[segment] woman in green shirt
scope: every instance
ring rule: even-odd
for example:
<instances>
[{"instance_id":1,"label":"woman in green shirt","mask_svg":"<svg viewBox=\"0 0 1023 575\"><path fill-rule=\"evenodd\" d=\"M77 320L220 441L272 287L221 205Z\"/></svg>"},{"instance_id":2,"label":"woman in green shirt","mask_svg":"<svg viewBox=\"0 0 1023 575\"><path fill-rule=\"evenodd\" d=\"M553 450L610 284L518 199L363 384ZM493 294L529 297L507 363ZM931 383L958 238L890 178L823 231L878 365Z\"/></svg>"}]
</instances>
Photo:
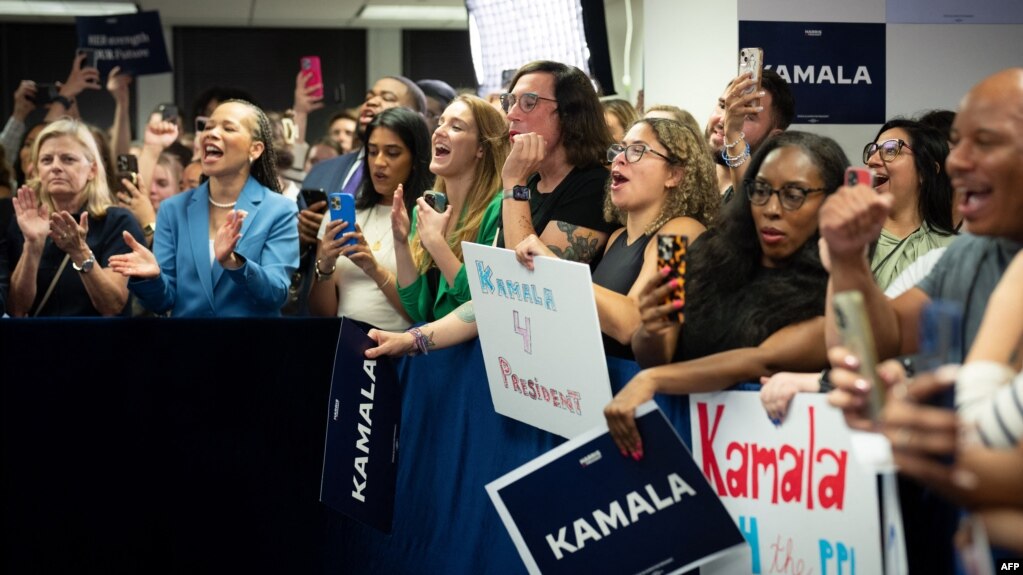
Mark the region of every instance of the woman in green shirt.
<instances>
[{"instance_id":1,"label":"woman in green shirt","mask_svg":"<svg viewBox=\"0 0 1023 575\"><path fill-rule=\"evenodd\" d=\"M440 213L420 198L410 220L399 191L395 196L391 215L398 271L397 282L403 307L415 323L430 321L443 316L471 299L461 248L462 240L492 245L500 224L501 196L501 170L510 149L507 126L501 114L483 99L469 95L460 95L445 109L433 134L433 158L429 168L437 177L434 189L446 194L448 207Z\"/></svg>"}]
</instances>

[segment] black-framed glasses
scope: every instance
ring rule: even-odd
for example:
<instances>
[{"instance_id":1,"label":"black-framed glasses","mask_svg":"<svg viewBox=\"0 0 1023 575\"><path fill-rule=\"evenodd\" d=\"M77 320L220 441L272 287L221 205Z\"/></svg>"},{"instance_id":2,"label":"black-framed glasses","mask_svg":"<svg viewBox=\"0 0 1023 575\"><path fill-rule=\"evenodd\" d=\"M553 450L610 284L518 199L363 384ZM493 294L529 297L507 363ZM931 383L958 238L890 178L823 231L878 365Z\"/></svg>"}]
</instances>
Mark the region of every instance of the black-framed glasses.
<instances>
[{"instance_id":1,"label":"black-framed glasses","mask_svg":"<svg viewBox=\"0 0 1023 575\"><path fill-rule=\"evenodd\" d=\"M912 152L912 148L902 139L891 139L878 143L871 142L864 147L863 154L863 163L867 164L870 157L876 153L880 153L880 159L884 162L890 162L894 160L904 148Z\"/></svg>"},{"instance_id":2,"label":"black-framed glasses","mask_svg":"<svg viewBox=\"0 0 1023 575\"><path fill-rule=\"evenodd\" d=\"M520 96L510 93L505 93L500 95L500 101L503 109L507 114L512 106L518 103L519 107L523 112L528 113L532 111L536 106L539 100L545 100L553 102L558 102L554 99L543 97L535 93L525 93Z\"/></svg>"},{"instance_id":3,"label":"black-framed glasses","mask_svg":"<svg viewBox=\"0 0 1023 575\"><path fill-rule=\"evenodd\" d=\"M624 152L626 161L631 164L640 161L645 153L649 152L660 157L672 165L678 162L670 157L654 150L647 145L639 143L627 145L617 143L611 145L607 151L607 159L609 163L613 163L616 157Z\"/></svg>"},{"instance_id":4,"label":"black-framed glasses","mask_svg":"<svg viewBox=\"0 0 1023 575\"><path fill-rule=\"evenodd\" d=\"M827 188L805 188L791 183L775 190L768 182L745 180L743 187L751 204L757 206L766 205L773 194L777 194L782 208L788 211L796 211L803 205L809 194L825 192Z\"/></svg>"}]
</instances>

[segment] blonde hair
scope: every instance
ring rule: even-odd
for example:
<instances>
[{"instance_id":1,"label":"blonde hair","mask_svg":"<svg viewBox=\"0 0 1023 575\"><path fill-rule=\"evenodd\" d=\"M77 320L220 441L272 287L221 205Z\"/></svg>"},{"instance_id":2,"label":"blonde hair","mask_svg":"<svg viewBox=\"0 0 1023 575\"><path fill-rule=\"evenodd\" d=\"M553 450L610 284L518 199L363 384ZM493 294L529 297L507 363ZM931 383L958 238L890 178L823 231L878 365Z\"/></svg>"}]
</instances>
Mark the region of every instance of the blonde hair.
<instances>
[{"instance_id":1,"label":"blonde hair","mask_svg":"<svg viewBox=\"0 0 1023 575\"><path fill-rule=\"evenodd\" d=\"M450 102L461 102L467 105L473 117L477 132L477 141L484 154L476 163L472 183L456 225L447 235L447 243L456 257L462 261L461 241L475 241L486 209L502 185L501 172L505 160L510 151L507 125L501 114L486 101L476 96L462 94ZM419 273L424 274L433 265L433 258L423 246L417 229L410 242L411 251ZM444 177L438 177L434 186L437 191L446 191Z\"/></svg>"},{"instance_id":2,"label":"blonde hair","mask_svg":"<svg viewBox=\"0 0 1023 575\"><path fill-rule=\"evenodd\" d=\"M67 136L76 140L81 147L87 161L96 166L96 175L87 182L83 191L86 199L85 210L93 217L104 217L108 208L113 205L112 196L107 181L106 170L96 142L87 125L72 118L65 117L48 124L37 137L32 149L32 164L36 166L36 176L30 184L39 192L40 202L46 205L54 213L57 209L48 191L42 187L38 174L39 151L43 143L50 139Z\"/></svg>"},{"instance_id":3,"label":"blonde hair","mask_svg":"<svg viewBox=\"0 0 1023 575\"><path fill-rule=\"evenodd\" d=\"M704 141L689 127L672 119L641 119L633 125L647 124L654 133L657 139L668 150L668 155L684 173L676 186L666 190L666 196L659 215L644 230L645 235L653 234L671 219L684 216L692 218L709 227L718 211L720 200L715 167L706 151ZM625 225L627 214L611 203L610 177L604 204L604 216L607 221Z\"/></svg>"}]
</instances>

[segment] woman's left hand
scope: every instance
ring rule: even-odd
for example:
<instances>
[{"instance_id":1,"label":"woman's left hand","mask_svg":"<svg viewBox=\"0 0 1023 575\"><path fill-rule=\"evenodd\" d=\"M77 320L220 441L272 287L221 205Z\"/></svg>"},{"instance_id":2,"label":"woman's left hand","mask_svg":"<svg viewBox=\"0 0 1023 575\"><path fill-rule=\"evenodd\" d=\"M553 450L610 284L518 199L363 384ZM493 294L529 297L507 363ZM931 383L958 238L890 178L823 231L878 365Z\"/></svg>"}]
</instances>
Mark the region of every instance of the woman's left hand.
<instances>
[{"instance_id":1,"label":"woman's left hand","mask_svg":"<svg viewBox=\"0 0 1023 575\"><path fill-rule=\"evenodd\" d=\"M80 255L83 262L90 250L86 242L86 238L88 230L88 212L82 212L80 219L77 223L73 217L67 210L50 214L50 236L57 247L74 258Z\"/></svg>"},{"instance_id":2,"label":"woman's left hand","mask_svg":"<svg viewBox=\"0 0 1023 575\"><path fill-rule=\"evenodd\" d=\"M350 239L355 238L355 243L341 247L340 255L347 257L364 272L369 276L378 266L377 262L364 236L360 225L356 223L354 232L347 232L340 237L337 241L341 244L345 243Z\"/></svg>"},{"instance_id":3,"label":"woman's left hand","mask_svg":"<svg viewBox=\"0 0 1023 575\"><path fill-rule=\"evenodd\" d=\"M554 253L534 234L530 234L515 247L516 259L529 270L534 270L534 256L543 256L556 257Z\"/></svg>"},{"instance_id":4,"label":"woman's left hand","mask_svg":"<svg viewBox=\"0 0 1023 575\"><path fill-rule=\"evenodd\" d=\"M640 405L653 398L655 389L652 381L645 371L641 371L620 391L614 397L611 403L605 407L604 412L610 433L623 456L628 456L638 461L643 455L641 439L635 423L635 409Z\"/></svg>"},{"instance_id":5,"label":"woman's left hand","mask_svg":"<svg viewBox=\"0 0 1023 575\"><path fill-rule=\"evenodd\" d=\"M217 231L214 240L214 253L217 260L226 269L236 269L242 266L233 253L241 236L240 230L247 213L243 210L232 210L227 216L225 223Z\"/></svg>"},{"instance_id":6,"label":"woman's left hand","mask_svg":"<svg viewBox=\"0 0 1023 575\"><path fill-rule=\"evenodd\" d=\"M422 196L416 200L417 227L419 235L424 247L432 254L437 249L448 244L445 233L452 210L451 205L447 206L443 213L439 213L430 206Z\"/></svg>"}]
</instances>

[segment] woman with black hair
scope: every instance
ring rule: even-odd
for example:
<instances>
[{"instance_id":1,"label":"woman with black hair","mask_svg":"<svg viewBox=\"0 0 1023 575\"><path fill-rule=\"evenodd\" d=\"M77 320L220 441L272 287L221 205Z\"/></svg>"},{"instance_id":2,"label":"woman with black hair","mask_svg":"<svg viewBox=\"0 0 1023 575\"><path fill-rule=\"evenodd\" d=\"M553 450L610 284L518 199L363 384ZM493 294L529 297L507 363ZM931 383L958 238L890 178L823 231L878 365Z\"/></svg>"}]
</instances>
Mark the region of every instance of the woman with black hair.
<instances>
[{"instance_id":1,"label":"woman with black hair","mask_svg":"<svg viewBox=\"0 0 1023 575\"><path fill-rule=\"evenodd\" d=\"M270 123L264 111L247 101L229 100L216 108L199 136L202 167L208 180L196 188L163 200L157 218L153 253L125 234L133 253L111 257L111 268L130 278L129 288L148 310L158 313L170 312L174 317L239 316L278 316L287 297L291 274L298 265L297 206L281 195Z\"/></svg>"},{"instance_id":2,"label":"woman with black hair","mask_svg":"<svg viewBox=\"0 0 1023 575\"><path fill-rule=\"evenodd\" d=\"M623 455L642 457L642 449L634 418L634 409L658 393L683 394L718 390L784 369L808 371L825 367L824 317L827 274L821 264L817 247L817 213L826 196L840 187L848 160L836 142L820 135L791 131L769 138L752 158L740 193L723 208L718 227L702 235L691 247L687 260L685 320L683 325L669 319L677 313L678 302L667 300L673 289L663 272L645 287L640 298L642 325L631 340L637 361L646 368L635 376L604 410L609 428Z\"/></svg>"},{"instance_id":3,"label":"woman with black hair","mask_svg":"<svg viewBox=\"0 0 1023 575\"><path fill-rule=\"evenodd\" d=\"M875 187L879 193L891 192L893 204L871 256L871 270L880 288L884 290L916 259L931 250L948 245L956 237L952 217L952 187L945 169L945 160L948 155L947 140L939 131L915 121L896 118L883 125L874 141L866 145L863 152L863 162L875 172Z\"/></svg>"},{"instance_id":4,"label":"woman with black hair","mask_svg":"<svg viewBox=\"0 0 1023 575\"><path fill-rule=\"evenodd\" d=\"M391 209L395 190L402 184L405 209L411 212L416 206L416 201L434 182L429 168L432 152L429 133L424 120L417 112L400 107L388 109L375 116L366 129L362 187L356 201L355 231L349 231L334 239L350 223L339 220L328 222L318 243L314 285L310 291L309 306L311 314L318 316L344 316L382 329L404 330L411 322L403 307L396 285L397 268L391 224ZM351 237L357 240L351 246L344 245Z\"/></svg>"}]
</instances>

